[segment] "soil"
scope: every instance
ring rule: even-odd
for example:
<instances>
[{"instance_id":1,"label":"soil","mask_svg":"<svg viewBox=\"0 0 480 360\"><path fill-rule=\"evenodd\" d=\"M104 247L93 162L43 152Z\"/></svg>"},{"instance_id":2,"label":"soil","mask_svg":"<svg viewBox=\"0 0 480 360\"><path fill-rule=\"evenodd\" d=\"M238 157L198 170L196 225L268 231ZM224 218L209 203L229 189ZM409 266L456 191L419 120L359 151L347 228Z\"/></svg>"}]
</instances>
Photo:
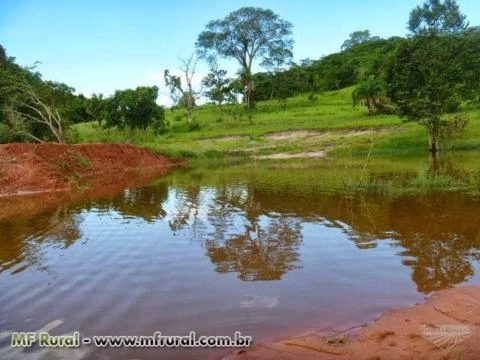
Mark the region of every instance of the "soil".
<instances>
[{"instance_id":1,"label":"soil","mask_svg":"<svg viewBox=\"0 0 480 360\"><path fill-rule=\"evenodd\" d=\"M388 129L382 128L364 129L342 130L321 131L305 130L300 130L290 131L271 133L264 135L264 138L271 140L283 140L303 138L313 137L318 138L325 138L332 135L347 136L347 137L358 136L369 134L376 134L381 133L386 131Z\"/></svg>"},{"instance_id":2,"label":"soil","mask_svg":"<svg viewBox=\"0 0 480 360\"><path fill-rule=\"evenodd\" d=\"M43 144L12 144L0 145L0 197L2 206L0 208L0 219L29 211L29 213L48 207L53 206L72 198L87 197L109 194L120 191L126 187L144 185L156 177L181 164L170 160L163 156L155 154L148 150L130 145L118 144L89 144L67 145L45 143ZM19 196L23 196L22 202L15 201ZM9 203L16 206L8 206Z\"/></svg>"},{"instance_id":3,"label":"soil","mask_svg":"<svg viewBox=\"0 0 480 360\"><path fill-rule=\"evenodd\" d=\"M318 151L313 152L289 153L278 153L267 155L263 155L257 156L254 158L261 160L268 160L266 159L275 160L293 159L310 158L325 158L326 154L324 150L320 150Z\"/></svg>"},{"instance_id":4,"label":"soil","mask_svg":"<svg viewBox=\"0 0 480 360\"><path fill-rule=\"evenodd\" d=\"M249 349L237 351L224 358L230 360L276 359L281 360L293 359L344 360L396 360L409 359L440 360L449 359L478 360L480 352L480 287L470 286L444 290L433 294L426 303L403 309L393 310L384 314L376 322L356 330L339 334L331 339L314 334L271 343L258 344Z\"/></svg>"}]
</instances>

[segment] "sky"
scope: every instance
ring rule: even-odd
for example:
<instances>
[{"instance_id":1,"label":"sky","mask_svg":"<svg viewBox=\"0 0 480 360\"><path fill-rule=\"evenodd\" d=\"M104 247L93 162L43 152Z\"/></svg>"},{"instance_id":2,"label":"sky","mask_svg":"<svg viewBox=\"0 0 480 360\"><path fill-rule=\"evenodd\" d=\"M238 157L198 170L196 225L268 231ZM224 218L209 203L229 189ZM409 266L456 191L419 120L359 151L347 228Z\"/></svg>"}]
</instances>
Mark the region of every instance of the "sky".
<instances>
[{"instance_id":1,"label":"sky","mask_svg":"<svg viewBox=\"0 0 480 360\"><path fill-rule=\"evenodd\" d=\"M157 85L160 89L159 103L167 105L170 101L163 83L163 73L166 68L177 74L181 57L188 57L194 50L194 45L198 35L210 20L222 18L232 11L244 6L268 8L293 24L294 50L294 60L309 58L316 59L339 50L342 44L352 31L369 29L372 35L384 37L407 35L406 25L410 10L424 1L417 0L334 0L185 0L181 1L143 0L0 0L0 44L5 47L9 56L15 57L18 64L28 66L40 61L37 68L43 75L44 79L63 82L75 88L77 92L89 96L93 93L111 94L117 89ZM466 14L471 25L480 25L480 0L456 0L462 12ZM221 66L233 75L239 66L233 61L221 60ZM207 65L200 62L196 79L197 83L208 71Z\"/></svg>"}]
</instances>

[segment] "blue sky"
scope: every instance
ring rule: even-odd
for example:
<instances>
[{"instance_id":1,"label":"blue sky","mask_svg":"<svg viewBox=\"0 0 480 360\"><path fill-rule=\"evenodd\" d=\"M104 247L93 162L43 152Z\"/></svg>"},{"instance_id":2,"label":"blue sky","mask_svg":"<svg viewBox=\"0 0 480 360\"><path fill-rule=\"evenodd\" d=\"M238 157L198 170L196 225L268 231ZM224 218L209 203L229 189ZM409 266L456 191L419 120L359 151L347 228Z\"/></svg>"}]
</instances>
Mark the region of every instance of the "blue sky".
<instances>
[{"instance_id":1,"label":"blue sky","mask_svg":"<svg viewBox=\"0 0 480 360\"><path fill-rule=\"evenodd\" d=\"M6 49L8 54L15 57L20 65L31 65L37 60L41 62L38 69L46 79L65 82L88 96L93 92L111 94L114 90L143 85L158 85L161 89L161 103L168 103L168 97L163 85L163 71L167 68L173 70L179 66L179 56L187 57L193 50L196 38L209 20L223 17L230 12L244 6L255 6L269 8L294 25L293 33L295 41L294 54L296 60L307 58L317 59L324 55L337 51L350 33L356 30L369 29L373 35L384 37L406 34L406 24L410 10L423 2L418 0L387 1L383 0L298 0L214 1L186 0L180 1L142 0L0 0L0 42ZM480 0L457 0L460 7L472 25L480 25ZM224 61L221 65L233 73L238 67L234 62ZM202 63L199 68L200 77L208 69Z\"/></svg>"}]
</instances>

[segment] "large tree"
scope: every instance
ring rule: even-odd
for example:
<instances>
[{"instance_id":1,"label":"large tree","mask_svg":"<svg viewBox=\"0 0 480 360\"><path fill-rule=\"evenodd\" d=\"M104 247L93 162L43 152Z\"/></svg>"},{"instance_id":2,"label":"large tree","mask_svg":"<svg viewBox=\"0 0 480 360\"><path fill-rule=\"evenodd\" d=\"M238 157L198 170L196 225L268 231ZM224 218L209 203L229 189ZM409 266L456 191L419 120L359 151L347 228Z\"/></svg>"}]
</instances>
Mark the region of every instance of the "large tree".
<instances>
[{"instance_id":1,"label":"large tree","mask_svg":"<svg viewBox=\"0 0 480 360\"><path fill-rule=\"evenodd\" d=\"M472 56L478 58L480 54L478 43L476 52L466 48L464 36L437 36L432 34L415 37L403 43L392 63L387 74L387 81L390 98L396 103L399 113L405 120L419 123L427 129L429 136L429 150L435 155L439 149L439 140L453 129L466 124L459 118L455 124L448 120L447 113L455 111L463 100L473 93L468 88L472 82L467 79L468 76L475 76L475 72L469 69Z\"/></svg>"},{"instance_id":2,"label":"large tree","mask_svg":"<svg viewBox=\"0 0 480 360\"><path fill-rule=\"evenodd\" d=\"M392 62L387 75L389 97L396 103L400 115L406 120L416 122L422 125L427 129L429 136L429 151L435 155L439 149L439 141L444 137L449 136L466 126L467 121L460 117L455 117L453 121L449 121L446 114L457 110L461 102L470 98L478 91L479 84L478 67L480 56L480 39L475 29L466 30L467 25L466 18L460 11L458 6L454 0L428 0L421 6L416 7L410 14L409 25L413 38L403 42Z\"/></svg>"},{"instance_id":3,"label":"large tree","mask_svg":"<svg viewBox=\"0 0 480 360\"><path fill-rule=\"evenodd\" d=\"M465 15L461 13L458 5L455 0L447 0L443 1L439 0L428 0L422 5L417 7L411 11L408 24L408 28L412 33L417 35L422 33L431 32L439 34L457 34L463 32L468 26Z\"/></svg>"},{"instance_id":4,"label":"large tree","mask_svg":"<svg viewBox=\"0 0 480 360\"><path fill-rule=\"evenodd\" d=\"M253 98L252 65L255 59L265 60L280 53L287 57L292 57L293 40L292 35L292 24L282 19L270 10L252 7L244 7L227 15L224 19L213 20L207 24L206 29L199 35L196 45L198 50L203 54L213 52L223 57L236 59L241 66L245 89L245 101L250 111L254 106Z\"/></svg>"},{"instance_id":5,"label":"large tree","mask_svg":"<svg viewBox=\"0 0 480 360\"><path fill-rule=\"evenodd\" d=\"M152 127L155 133L160 133L166 125L164 112L163 108L156 103L158 92L158 87L154 86L152 87L138 87L134 90L130 89L124 90L117 90L113 96L107 99L104 110L105 114L106 126L115 126L121 129L128 128L132 129L137 128L145 130L148 126Z\"/></svg>"},{"instance_id":6,"label":"large tree","mask_svg":"<svg viewBox=\"0 0 480 360\"><path fill-rule=\"evenodd\" d=\"M367 28L367 30L363 30L357 31L354 32L349 35L349 39L345 40L341 47L342 51L348 49L365 42L368 41L377 40L381 39L377 36L371 36L370 32Z\"/></svg>"}]
</instances>

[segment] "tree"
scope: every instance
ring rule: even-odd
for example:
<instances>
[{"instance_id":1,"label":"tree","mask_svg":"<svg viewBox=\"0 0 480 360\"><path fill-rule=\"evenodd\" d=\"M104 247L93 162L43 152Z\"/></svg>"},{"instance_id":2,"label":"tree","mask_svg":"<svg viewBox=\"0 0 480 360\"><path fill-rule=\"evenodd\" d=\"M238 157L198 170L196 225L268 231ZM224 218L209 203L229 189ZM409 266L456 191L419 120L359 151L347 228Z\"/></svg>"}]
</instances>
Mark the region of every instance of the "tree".
<instances>
[{"instance_id":1,"label":"tree","mask_svg":"<svg viewBox=\"0 0 480 360\"><path fill-rule=\"evenodd\" d=\"M460 12L459 7L455 0L446 0L442 2L441 0L427 0L422 6L418 6L411 11L408 24L408 29L415 35L428 32L434 32L438 34L457 34L463 32L468 26L465 15Z\"/></svg>"},{"instance_id":2,"label":"tree","mask_svg":"<svg viewBox=\"0 0 480 360\"><path fill-rule=\"evenodd\" d=\"M371 75L357 85L352 94L353 103L356 105L363 102L368 109L369 116L375 113L377 107L380 103L380 97L383 92L383 87L381 82L375 75Z\"/></svg>"},{"instance_id":3,"label":"tree","mask_svg":"<svg viewBox=\"0 0 480 360\"><path fill-rule=\"evenodd\" d=\"M461 102L470 92L465 89L469 83L464 76L471 72L466 71L465 62L470 59L464 57L466 50L461 36L440 36L430 33L403 42L394 58L387 74L388 92L391 99L396 103L400 116L406 120L416 122L424 126L429 134L429 149L434 156L439 149L439 140L448 133L448 129L452 129L452 124L445 119L445 114L456 110ZM456 122L466 124L463 119Z\"/></svg>"},{"instance_id":4,"label":"tree","mask_svg":"<svg viewBox=\"0 0 480 360\"><path fill-rule=\"evenodd\" d=\"M166 125L164 111L156 102L158 95L158 87L154 86L152 87L138 87L134 90L129 89L121 91L117 90L114 95L106 100L105 107L105 118L107 127L116 126L120 129L131 128L129 129L139 128L144 130L151 125L155 133L160 133Z\"/></svg>"},{"instance_id":5,"label":"tree","mask_svg":"<svg viewBox=\"0 0 480 360\"><path fill-rule=\"evenodd\" d=\"M98 94L98 95L94 93L87 103L87 110L90 115L92 119L97 121L99 125L102 125L102 121L104 120L105 101L103 97L103 94Z\"/></svg>"},{"instance_id":6,"label":"tree","mask_svg":"<svg viewBox=\"0 0 480 360\"><path fill-rule=\"evenodd\" d=\"M192 120L193 109L194 109L196 100L199 96L201 92L195 89L194 88L193 82L196 71L196 67L199 59L193 54L190 57L185 59L181 58L180 60L182 64L181 71L186 84L182 84L182 78L179 76L171 74L167 68L164 73L164 78L166 86L169 88L172 99L176 105L181 105L185 108L187 120L190 124Z\"/></svg>"},{"instance_id":7,"label":"tree","mask_svg":"<svg viewBox=\"0 0 480 360\"><path fill-rule=\"evenodd\" d=\"M287 67L292 65L291 57L289 55L289 50L283 49L278 49L274 51L273 50L270 57L266 58L262 61L261 65L268 69L270 74L272 77L272 81L271 98L273 98L273 94L276 92L278 97L280 98L284 107L286 106L286 99L290 93L288 83L285 82L285 76L281 77L280 75Z\"/></svg>"},{"instance_id":8,"label":"tree","mask_svg":"<svg viewBox=\"0 0 480 360\"><path fill-rule=\"evenodd\" d=\"M410 12L409 29L415 36L401 45L388 71L387 77L389 95L396 104L400 115L407 121L413 121L422 125L427 129L429 136L429 150L435 156L439 148L440 140L464 129L469 121L460 116L455 116L450 122L445 115L458 109L460 103L473 97L478 91L478 67L480 60L480 40L477 29L467 29L466 17L460 11L458 6L454 0L429 0Z\"/></svg>"},{"instance_id":9,"label":"tree","mask_svg":"<svg viewBox=\"0 0 480 360\"><path fill-rule=\"evenodd\" d=\"M223 57L236 59L241 66L245 87L244 99L249 110L254 109L252 74L252 65L254 60L258 58L267 59L280 52L287 57L292 57L293 40L292 35L292 24L282 19L270 10L251 7L244 7L229 14L223 19L214 20L208 23L205 30L199 35L196 46L200 53L204 55L211 51Z\"/></svg>"},{"instance_id":10,"label":"tree","mask_svg":"<svg viewBox=\"0 0 480 360\"><path fill-rule=\"evenodd\" d=\"M219 105L220 111L222 108L222 104L226 101L233 101L235 98L232 92L232 80L226 77L227 71L219 68L218 61L214 58L209 58L210 71L207 76L202 79L202 85L207 89L204 93L206 97L215 102Z\"/></svg>"},{"instance_id":11,"label":"tree","mask_svg":"<svg viewBox=\"0 0 480 360\"><path fill-rule=\"evenodd\" d=\"M367 29L368 30L356 31L354 32L349 35L349 39L345 40L341 47L342 51L348 49L365 42L368 41L375 40L379 40L380 38L376 36L372 37L369 30Z\"/></svg>"},{"instance_id":12,"label":"tree","mask_svg":"<svg viewBox=\"0 0 480 360\"><path fill-rule=\"evenodd\" d=\"M66 140L62 123L62 119L57 109L49 105L39 96L37 91L27 79L23 75L15 76L10 75L3 79L2 84L1 93L8 94L9 104L2 110L9 114L8 121L9 125L15 132L32 140L39 142L45 142L36 132L35 128L39 126L45 131L46 130L54 139L57 143L65 143Z\"/></svg>"}]
</instances>

